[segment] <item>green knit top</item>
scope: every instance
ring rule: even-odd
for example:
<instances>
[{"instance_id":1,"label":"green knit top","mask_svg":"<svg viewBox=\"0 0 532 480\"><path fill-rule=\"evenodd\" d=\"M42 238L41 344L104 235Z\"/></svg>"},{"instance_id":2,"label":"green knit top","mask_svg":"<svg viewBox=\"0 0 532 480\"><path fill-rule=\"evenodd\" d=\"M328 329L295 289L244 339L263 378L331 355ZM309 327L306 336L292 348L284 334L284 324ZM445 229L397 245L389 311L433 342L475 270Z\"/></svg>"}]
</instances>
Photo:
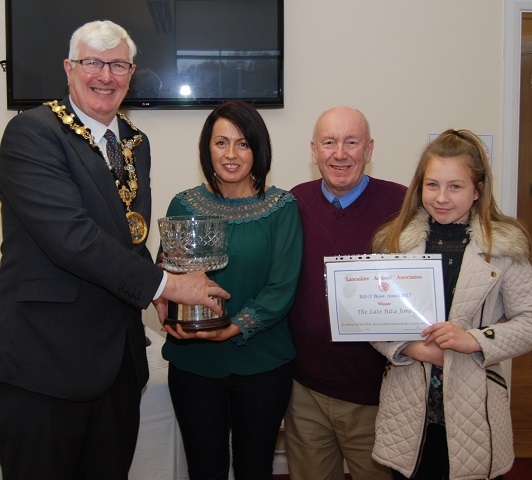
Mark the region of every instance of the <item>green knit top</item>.
<instances>
[{"instance_id":1,"label":"green knit top","mask_svg":"<svg viewBox=\"0 0 532 480\"><path fill-rule=\"evenodd\" d=\"M237 324L242 334L222 342L203 340L178 340L168 335L163 348L163 356L179 369L212 378L221 378L231 374L248 375L272 370L291 361L296 354L287 323L287 316L293 301L302 259L302 231L296 201L291 193L272 186L266 190L264 198L254 196L243 198L221 198L209 191L204 184L176 195L168 207L167 216L198 215L219 215L228 218L228 265L223 269L207 274L232 295L226 303L226 309L232 323Z\"/></svg>"}]
</instances>

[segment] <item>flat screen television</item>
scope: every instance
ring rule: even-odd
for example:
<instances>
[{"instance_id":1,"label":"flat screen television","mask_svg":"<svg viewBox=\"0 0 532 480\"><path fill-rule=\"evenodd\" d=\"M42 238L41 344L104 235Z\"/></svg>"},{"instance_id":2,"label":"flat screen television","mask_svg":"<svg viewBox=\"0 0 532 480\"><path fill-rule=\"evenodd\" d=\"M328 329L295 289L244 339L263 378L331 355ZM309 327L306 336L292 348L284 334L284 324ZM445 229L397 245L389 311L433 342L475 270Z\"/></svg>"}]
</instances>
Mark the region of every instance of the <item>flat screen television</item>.
<instances>
[{"instance_id":1,"label":"flat screen television","mask_svg":"<svg viewBox=\"0 0 532 480\"><path fill-rule=\"evenodd\" d=\"M6 40L7 108L18 110L30 108L52 99L61 99L68 93L63 61L68 55L70 37L75 29L88 21L109 19L121 25L128 31L138 47L138 53L135 58L136 70L122 108L210 108L228 99L242 99L259 107L281 108L284 102L283 87L284 35L283 0L6 0Z\"/></svg>"}]
</instances>

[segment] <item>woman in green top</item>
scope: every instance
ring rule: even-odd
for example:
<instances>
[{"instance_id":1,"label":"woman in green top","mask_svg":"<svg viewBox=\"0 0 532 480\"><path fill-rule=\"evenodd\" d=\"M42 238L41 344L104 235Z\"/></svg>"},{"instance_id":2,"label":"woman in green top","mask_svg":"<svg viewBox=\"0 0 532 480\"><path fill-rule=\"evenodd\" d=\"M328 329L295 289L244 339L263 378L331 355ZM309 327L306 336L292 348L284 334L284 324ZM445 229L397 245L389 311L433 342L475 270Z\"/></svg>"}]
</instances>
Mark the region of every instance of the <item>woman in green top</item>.
<instances>
[{"instance_id":1,"label":"woman in green top","mask_svg":"<svg viewBox=\"0 0 532 480\"><path fill-rule=\"evenodd\" d=\"M179 325L174 329L165 327L168 334L162 355L170 362L168 380L174 408L182 434L191 480L228 478L230 459L229 439L232 432L233 467L236 479L271 479L274 450L278 432L290 396L292 385L291 359L296 355L287 323L287 316L294 296L302 258L302 231L296 202L291 193L265 184L271 163L270 137L264 121L254 107L242 101L231 101L218 106L208 117L202 130L199 143L200 161L207 183L180 193L173 198L167 212L168 216L195 215L219 215L228 218L228 266L209 275L232 295L225 305L232 322L228 328L205 332L185 333Z\"/></svg>"}]
</instances>

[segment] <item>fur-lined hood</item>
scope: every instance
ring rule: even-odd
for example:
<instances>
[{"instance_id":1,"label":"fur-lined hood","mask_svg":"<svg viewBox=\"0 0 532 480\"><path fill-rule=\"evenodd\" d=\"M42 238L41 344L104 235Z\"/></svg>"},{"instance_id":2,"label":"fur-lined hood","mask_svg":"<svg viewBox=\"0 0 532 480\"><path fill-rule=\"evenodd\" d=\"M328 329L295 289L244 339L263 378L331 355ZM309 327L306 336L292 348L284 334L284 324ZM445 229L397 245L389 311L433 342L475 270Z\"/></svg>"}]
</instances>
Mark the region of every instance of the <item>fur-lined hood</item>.
<instances>
[{"instance_id":1,"label":"fur-lined hood","mask_svg":"<svg viewBox=\"0 0 532 480\"><path fill-rule=\"evenodd\" d=\"M508 256L518 261L528 261L529 255L529 247L528 240L521 230L512 224L504 222L492 222L492 248L491 257L504 256ZM409 252L427 240L430 231L429 222L429 216L424 208L420 208L418 214L404 230L401 234L399 242L401 252ZM468 232L475 241L482 253L487 254L488 249L488 245L477 217L474 214Z\"/></svg>"}]
</instances>

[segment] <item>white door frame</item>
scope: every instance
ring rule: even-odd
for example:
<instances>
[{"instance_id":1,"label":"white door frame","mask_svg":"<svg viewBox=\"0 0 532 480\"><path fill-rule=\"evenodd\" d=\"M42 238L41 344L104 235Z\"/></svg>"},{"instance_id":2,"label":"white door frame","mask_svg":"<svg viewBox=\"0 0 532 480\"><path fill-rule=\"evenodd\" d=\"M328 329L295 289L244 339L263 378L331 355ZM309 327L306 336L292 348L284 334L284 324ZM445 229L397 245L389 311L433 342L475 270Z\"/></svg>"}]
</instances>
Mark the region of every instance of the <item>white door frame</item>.
<instances>
[{"instance_id":1,"label":"white door frame","mask_svg":"<svg viewBox=\"0 0 532 480\"><path fill-rule=\"evenodd\" d=\"M517 203L519 136L520 92L521 41L522 13L532 11L532 0L504 0L504 42L503 61L504 65L503 82L503 130L502 137L501 200L500 207L504 213L515 217L517 213ZM511 386L511 360L503 361L503 370L509 386Z\"/></svg>"},{"instance_id":2,"label":"white door frame","mask_svg":"<svg viewBox=\"0 0 532 480\"><path fill-rule=\"evenodd\" d=\"M504 0L504 46L503 59L504 65L503 110L502 156L501 181L501 210L508 215L516 216L517 212L518 162L519 138L519 112L520 78L521 36L522 13L532 11L532 0Z\"/></svg>"}]
</instances>

